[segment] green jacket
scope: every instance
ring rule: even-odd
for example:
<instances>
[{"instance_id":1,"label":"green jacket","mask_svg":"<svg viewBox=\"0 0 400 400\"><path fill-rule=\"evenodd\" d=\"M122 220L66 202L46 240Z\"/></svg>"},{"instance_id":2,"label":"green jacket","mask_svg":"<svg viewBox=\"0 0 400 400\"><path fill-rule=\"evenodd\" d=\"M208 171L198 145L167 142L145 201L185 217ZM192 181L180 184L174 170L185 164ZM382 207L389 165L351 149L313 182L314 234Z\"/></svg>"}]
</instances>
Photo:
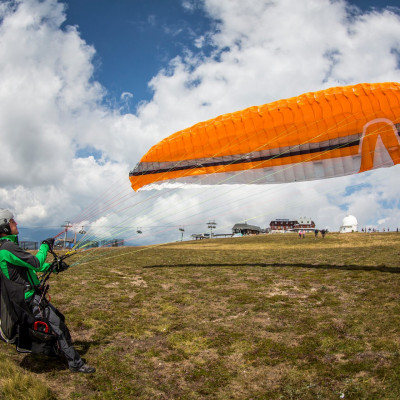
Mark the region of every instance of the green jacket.
<instances>
[{"instance_id":1,"label":"green jacket","mask_svg":"<svg viewBox=\"0 0 400 400\"><path fill-rule=\"evenodd\" d=\"M39 272L44 272L48 270L51 264L45 262L49 248L48 244L42 244L35 256L19 247L18 243L18 239L16 235L10 235L0 238L0 270L5 277L13 281L25 285L25 299L30 298L35 292L34 287L40 283L36 273Z\"/></svg>"}]
</instances>

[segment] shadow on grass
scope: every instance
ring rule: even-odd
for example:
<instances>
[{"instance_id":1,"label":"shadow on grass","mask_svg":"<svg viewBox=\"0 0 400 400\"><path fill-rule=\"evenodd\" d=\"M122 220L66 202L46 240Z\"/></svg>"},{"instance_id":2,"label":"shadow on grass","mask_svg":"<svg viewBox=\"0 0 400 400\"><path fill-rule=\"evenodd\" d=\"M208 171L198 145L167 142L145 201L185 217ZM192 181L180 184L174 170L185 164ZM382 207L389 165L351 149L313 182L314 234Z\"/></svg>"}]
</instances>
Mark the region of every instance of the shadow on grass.
<instances>
[{"instance_id":1,"label":"shadow on grass","mask_svg":"<svg viewBox=\"0 0 400 400\"><path fill-rule=\"evenodd\" d=\"M46 373L54 371L60 371L68 369L68 365L64 359L57 357L48 357L44 355L36 354L29 354L24 357L20 363L20 367L31 372L38 373L38 374L42 373Z\"/></svg>"},{"instance_id":2,"label":"shadow on grass","mask_svg":"<svg viewBox=\"0 0 400 400\"><path fill-rule=\"evenodd\" d=\"M85 355L88 351L91 345L99 345L103 344L103 342L97 341L82 341L76 340L78 341L74 341L74 346L78 352L81 356Z\"/></svg>"},{"instance_id":3,"label":"shadow on grass","mask_svg":"<svg viewBox=\"0 0 400 400\"><path fill-rule=\"evenodd\" d=\"M35 373L47 373L49 372L66 370L68 369L67 360L62 356L47 356L40 354L27 354L20 363L20 366L25 369ZM91 341L75 341L74 346L78 352L81 356L85 355L89 349L91 345L99 344L99 342Z\"/></svg>"},{"instance_id":4,"label":"shadow on grass","mask_svg":"<svg viewBox=\"0 0 400 400\"><path fill-rule=\"evenodd\" d=\"M375 271L393 273L400 273L400 267L389 267L385 265L379 266L348 265L339 265L317 264L308 264L302 263L298 264L286 263L242 263L238 264L228 263L219 263L201 264L197 263L195 264L187 264L165 265L161 264L155 265L144 266L144 268L189 268L220 267L292 267L297 268L320 269L332 269L350 271Z\"/></svg>"}]
</instances>

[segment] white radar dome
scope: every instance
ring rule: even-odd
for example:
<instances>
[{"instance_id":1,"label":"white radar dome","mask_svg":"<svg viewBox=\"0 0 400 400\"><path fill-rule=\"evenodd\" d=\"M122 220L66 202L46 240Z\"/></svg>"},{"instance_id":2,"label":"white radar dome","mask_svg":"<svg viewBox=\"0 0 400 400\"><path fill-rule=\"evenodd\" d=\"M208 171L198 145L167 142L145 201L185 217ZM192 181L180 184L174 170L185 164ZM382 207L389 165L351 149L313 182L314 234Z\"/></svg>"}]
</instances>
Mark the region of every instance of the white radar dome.
<instances>
[{"instance_id":1,"label":"white radar dome","mask_svg":"<svg viewBox=\"0 0 400 400\"><path fill-rule=\"evenodd\" d=\"M340 229L340 233L358 232L358 222L355 216L351 215L346 215L343 220Z\"/></svg>"}]
</instances>

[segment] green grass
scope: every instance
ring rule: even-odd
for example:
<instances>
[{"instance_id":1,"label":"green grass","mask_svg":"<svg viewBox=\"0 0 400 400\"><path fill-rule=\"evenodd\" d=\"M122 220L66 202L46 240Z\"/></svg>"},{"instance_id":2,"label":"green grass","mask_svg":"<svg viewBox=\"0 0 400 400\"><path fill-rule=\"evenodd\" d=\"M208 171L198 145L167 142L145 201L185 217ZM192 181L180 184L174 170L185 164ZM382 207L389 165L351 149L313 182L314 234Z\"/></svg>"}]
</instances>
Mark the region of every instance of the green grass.
<instances>
[{"instance_id":1,"label":"green grass","mask_svg":"<svg viewBox=\"0 0 400 400\"><path fill-rule=\"evenodd\" d=\"M323 239L310 236L300 240L296 235L274 235L177 243L146 248L95 249L95 260L74 267L51 279L52 301L65 315L77 349L98 372L89 376L70 373L65 365L53 359L16 353L12 345L0 344L0 398L15 399L205 399L340 399L400 399L400 233L377 234L329 234Z\"/></svg>"}]
</instances>

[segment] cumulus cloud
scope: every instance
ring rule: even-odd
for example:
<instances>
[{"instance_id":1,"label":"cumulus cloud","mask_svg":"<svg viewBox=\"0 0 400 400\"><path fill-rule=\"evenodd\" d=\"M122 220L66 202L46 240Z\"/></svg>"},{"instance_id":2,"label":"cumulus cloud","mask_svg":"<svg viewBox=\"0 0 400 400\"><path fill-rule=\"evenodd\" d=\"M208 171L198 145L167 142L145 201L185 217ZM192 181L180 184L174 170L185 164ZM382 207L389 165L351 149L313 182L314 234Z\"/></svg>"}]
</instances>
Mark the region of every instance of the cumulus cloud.
<instances>
[{"instance_id":1,"label":"cumulus cloud","mask_svg":"<svg viewBox=\"0 0 400 400\"><path fill-rule=\"evenodd\" d=\"M7 195L2 198L3 205L14 209L23 223L29 223L33 220L40 224L51 218L59 217L61 212L68 214L78 211L85 199L92 196L109 181L108 171L112 169L114 174L126 174L128 168L119 157L118 146L124 147L119 140L112 141L113 134L118 135L118 129L124 130L124 118L100 106L105 89L92 79L94 69L92 60L95 50L81 39L76 28L71 26L62 31L61 26L65 19L63 4L51 0L41 1L30 0L4 3L1 10L0 43L0 131L2 146L3 167L0 172L1 186ZM106 159L99 163L90 158L82 160L76 156L77 150L92 146L102 151L107 148Z\"/></svg>"},{"instance_id":2,"label":"cumulus cloud","mask_svg":"<svg viewBox=\"0 0 400 400\"><path fill-rule=\"evenodd\" d=\"M364 13L344 1L314 0L255 0L249 3L238 0L204 0L203 10L214 22L212 30L192 39L196 54L188 50L172 60L149 83L154 94L151 101L141 103L136 114L105 106L103 101L106 89L93 79L95 48L87 44L79 32L79 27L64 27L66 8L56 0L12 0L0 3L0 131L3 166L0 170L2 206L13 208L23 224L58 224L68 218L90 222L101 216L96 226L111 224L121 231L128 227L200 224L209 218L218 220L220 230L229 231L232 223L244 220L266 227L272 218L310 216L321 226L337 230L344 215L349 212L357 216L360 224L378 224L382 221L400 226L399 203L398 167L363 175L332 180L268 187L246 187L201 189L132 194L127 178L129 170L154 143L175 131L220 114L336 85L381 81L400 81L400 11L395 8ZM148 242L173 239L177 233L160 230L158 239L149 236ZM199 4L186 0L181 4L188 10L199 10ZM127 102L132 96L126 91L121 98Z\"/></svg>"},{"instance_id":3,"label":"cumulus cloud","mask_svg":"<svg viewBox=\"0 0 400 400\"><path fill-rule=\"evenodd\" d=\"M125 101L133 98L133 94L129 92L123 92L121 95L121 100L124 100Z\"/></svg>"}]
</instances>

